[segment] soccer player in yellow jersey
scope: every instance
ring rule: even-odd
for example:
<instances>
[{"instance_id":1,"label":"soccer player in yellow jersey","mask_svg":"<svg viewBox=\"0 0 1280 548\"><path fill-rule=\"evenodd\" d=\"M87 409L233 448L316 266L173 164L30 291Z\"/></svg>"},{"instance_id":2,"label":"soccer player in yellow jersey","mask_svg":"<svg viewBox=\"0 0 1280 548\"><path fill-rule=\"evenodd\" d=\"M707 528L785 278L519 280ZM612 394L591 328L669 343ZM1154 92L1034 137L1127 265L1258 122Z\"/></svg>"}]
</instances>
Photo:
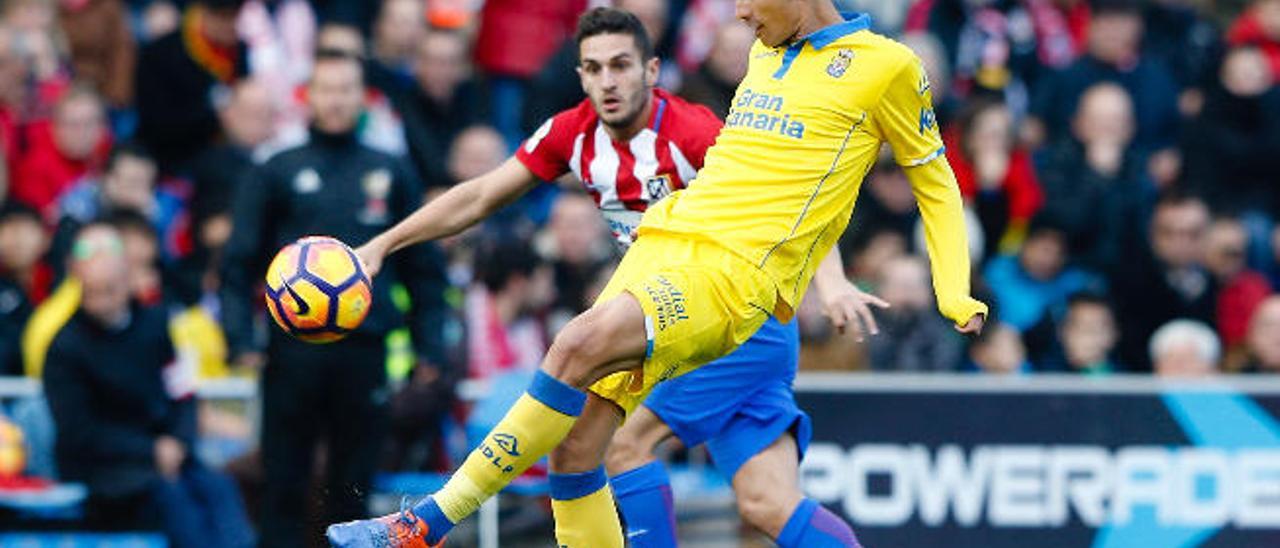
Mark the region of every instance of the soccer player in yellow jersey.
<instances>
[{"instance_id":1,"label":"soccer player in yellow jersey","mask_svg":"<svg viewBox=\"0 0 1280 548\"><path fill-rule=\"evenodd\" d=\"M866 15L845 19L828 0L737 0L737 17L754 28L758 40L723 130L708 152L695 184L660 201L643 216L638 236L594 307L571 321L558 335L532 385L440 491L396 515L331 527L329 538L341 547L436 546L454 525L548 452L553 471L560 474L597 470L613 431L658 382L683 374L734 350L771 316L789 322L818 265L847 226L861 182L883 143L889 143L911 182L923 216L939 309L962 333L980 332L988 308L969 296L969 260L959 190L945 157L932 109L929 83L917 58L907 47L869 31ZM623 547L621 530L606 487L580 498L579 519L557 521L558 542L571 548Z\"/></svg>"}]
</instances>

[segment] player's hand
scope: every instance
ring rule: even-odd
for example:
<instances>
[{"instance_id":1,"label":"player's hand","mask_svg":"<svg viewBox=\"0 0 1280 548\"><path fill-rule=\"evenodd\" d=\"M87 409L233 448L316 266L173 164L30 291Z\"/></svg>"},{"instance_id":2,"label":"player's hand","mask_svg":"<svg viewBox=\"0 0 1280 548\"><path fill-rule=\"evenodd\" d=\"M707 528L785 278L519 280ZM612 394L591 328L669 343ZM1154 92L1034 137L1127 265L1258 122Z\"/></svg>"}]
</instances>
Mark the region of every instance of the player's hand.
<instances>
[{"instance_id":1,"label":"player's hand","mask_svg":"<svg viewBox=\"0 0 1280 548\"><path fill-rule=\"evenodd\" d=\"M976 314L971 318L962 326L954 327L959 332L965 334L979 335L984 327L985 317L983 314Z\"/></svg>"},{"instance_id":2,"label":"player's hand","mask_svg":"<svg viewBox=\"0 0 1280 548\"><path fill-rule=\"evenodd\" d=\"M368 242L356 249L355 253L362 263L367 276L371 279L375 277L381 269L386 253L385 249L376 239Z\"/></svg>"},{"instance_id":3,"label":"player's hand","mask_svg":"<svg viewBox=\"0 0 1280 548\"><path fill-rule=\"evenodd\" d=\"M851 283L846 281L833 290L823 294L823 311L841 335L851 328L858 342L862 342L865 336L878 334L879 330L870 307L875 306L882 309L890 307L889 303L870 293L861 291Z\"/></svg>"},{"instance_id":4,"label":"player's hand","mask_svg":"<svg viewBox=\"0 0 1280 548\"><path fill-rule=\"evenodd\" d=\"M173 436L164 435L157 438L154 444L154 458L157 469L161 475L171 480L177 479L180 473L181 467L185 460L187 453L186 449L182 442Z\"/></svg>"}]
</instances>

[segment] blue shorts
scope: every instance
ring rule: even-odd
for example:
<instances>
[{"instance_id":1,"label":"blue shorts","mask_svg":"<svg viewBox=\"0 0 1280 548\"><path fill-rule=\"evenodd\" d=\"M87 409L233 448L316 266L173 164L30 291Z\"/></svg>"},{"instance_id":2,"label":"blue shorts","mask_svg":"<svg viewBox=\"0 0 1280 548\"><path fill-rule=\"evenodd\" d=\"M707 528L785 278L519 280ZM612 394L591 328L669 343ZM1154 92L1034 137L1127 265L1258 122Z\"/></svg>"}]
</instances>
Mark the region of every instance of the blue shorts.
<instances>
[{"instance_id":1,"label":"blue shorts","mask_svg":"<svg viewBox=\"0 0 1280 548\"><path fill-rule=\"evenodd\" d=\"M716 465L726 477L731 479L746 461L766 448L787 431L793 431L801 459L813 434L809 418L795 403L792 387L797 371L799 355L799 334L796 322L783 324L771 316L751 338L728 355L683 375L658 384L644 402L674 433L688 447L705 443Z\"/></svg>"}]
</instances>

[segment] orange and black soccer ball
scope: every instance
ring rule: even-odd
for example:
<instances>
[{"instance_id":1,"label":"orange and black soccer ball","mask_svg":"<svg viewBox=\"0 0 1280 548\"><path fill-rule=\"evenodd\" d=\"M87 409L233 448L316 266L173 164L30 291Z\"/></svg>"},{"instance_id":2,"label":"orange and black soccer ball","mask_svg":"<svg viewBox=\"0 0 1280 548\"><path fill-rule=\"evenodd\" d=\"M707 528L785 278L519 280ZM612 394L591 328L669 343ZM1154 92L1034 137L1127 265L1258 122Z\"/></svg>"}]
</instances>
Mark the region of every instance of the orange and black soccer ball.
<instances>
[{"instance_id":1,"label":"orange and black soccer ball","mask_svg":"<svg viewBox=\"0 0 1280 548\"><path fill-rule=\"evenodd\" d=\"M265 302L270 314L280 328L296 338L310 343L325 343L340 340L360 325L367 315L372 304L371 283L361 262L352 249L337 239L320 236L310 236L302 238L280 250L270 264L266 276Z\"/></svg>"}]
</instances>

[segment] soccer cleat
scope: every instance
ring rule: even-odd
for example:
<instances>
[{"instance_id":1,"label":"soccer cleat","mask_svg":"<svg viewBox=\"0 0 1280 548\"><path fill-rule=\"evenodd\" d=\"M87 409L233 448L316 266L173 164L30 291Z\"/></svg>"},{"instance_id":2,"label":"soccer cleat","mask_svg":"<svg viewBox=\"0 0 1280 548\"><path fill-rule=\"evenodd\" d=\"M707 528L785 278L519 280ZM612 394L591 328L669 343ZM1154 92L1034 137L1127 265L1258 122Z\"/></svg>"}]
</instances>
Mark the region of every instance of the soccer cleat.
<instances>
[{"instance_id":1,"label":"soccer cleat","mask_svg":"<svg viewBox=\"0 0 1280 548\"><path fill-rule=\"evenodd\" d=\"M429 529L428 525L408 508L397 513L366 520L358 520L329 526L325 534L333 548L438 548L443 546L443 540L434 546L427 543L425 537Z\"/></svg>"}]
</instances>

